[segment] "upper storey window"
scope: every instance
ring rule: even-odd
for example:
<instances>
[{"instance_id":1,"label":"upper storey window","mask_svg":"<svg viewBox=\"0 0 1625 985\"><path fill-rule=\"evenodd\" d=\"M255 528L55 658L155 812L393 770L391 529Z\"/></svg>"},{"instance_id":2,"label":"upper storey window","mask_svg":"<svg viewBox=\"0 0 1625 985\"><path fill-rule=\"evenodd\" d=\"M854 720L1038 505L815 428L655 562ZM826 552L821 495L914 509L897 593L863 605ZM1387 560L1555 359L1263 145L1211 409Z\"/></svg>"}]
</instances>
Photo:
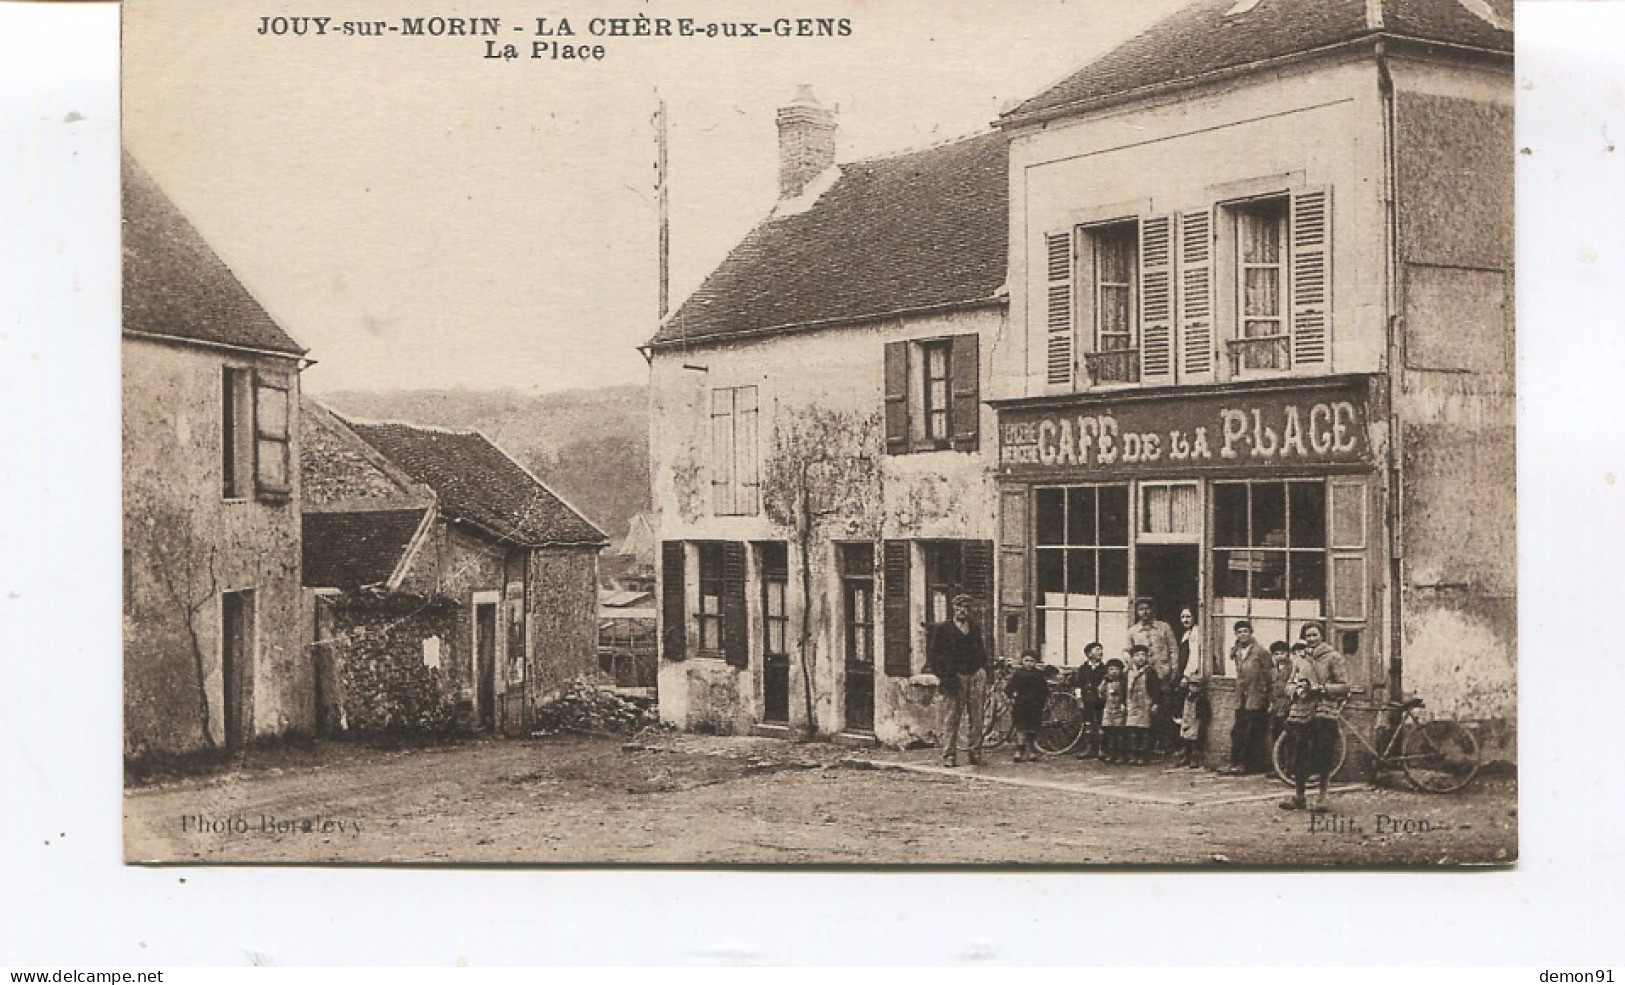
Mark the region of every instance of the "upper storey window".
<instances>
[{"instance_id":1,"label":"upper storey window","mask_svg":"<svg viewBox=\"0 0 1625 985\"><path fill-rule=\"evenodd\" d=\"M1140 384L1200 383L1238 377L1329 371L1330 295L1329 193L1316 189L1184 211L1081 225L1047 234L1044 241L1043 373L1047 387L1068 389Z\"/></svg>"}]
</instances>

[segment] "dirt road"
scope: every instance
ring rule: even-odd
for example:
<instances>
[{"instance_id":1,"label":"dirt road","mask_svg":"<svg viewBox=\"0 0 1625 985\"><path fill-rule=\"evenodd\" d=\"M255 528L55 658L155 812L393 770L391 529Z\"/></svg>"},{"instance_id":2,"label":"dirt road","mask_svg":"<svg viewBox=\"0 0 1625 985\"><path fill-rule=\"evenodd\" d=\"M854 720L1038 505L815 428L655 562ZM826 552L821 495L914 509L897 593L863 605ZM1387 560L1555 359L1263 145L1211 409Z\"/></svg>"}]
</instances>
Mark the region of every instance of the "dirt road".
<instances>
[{"instance_id":1,"label":"dirt road","mask_svg":"<svg viewBox=\"0 0 1625 985\"><path fill-rule=\"evenodd\" d=\"M1314 816L1275 807L1285 788L1262 778L1222 778L1206 772L1108 766L1069 759L1015 766L1005 752L983 769L938 770L929 752L903 753L746 738L663 735L640 741L577 736L525 741L480 740L443 747L390 751L349 743L324 743L298 756L262 757L219 775L134 787L125 793L126 858L132 861L306 863L725 864L1076 864L1397 865L1510 862L1517 856L1517 799L1514 779L1483 779L1456 795L1430 796L1399 789L1352 786L1333 797L1334 813Z\"/></svg>"}]
</instances>

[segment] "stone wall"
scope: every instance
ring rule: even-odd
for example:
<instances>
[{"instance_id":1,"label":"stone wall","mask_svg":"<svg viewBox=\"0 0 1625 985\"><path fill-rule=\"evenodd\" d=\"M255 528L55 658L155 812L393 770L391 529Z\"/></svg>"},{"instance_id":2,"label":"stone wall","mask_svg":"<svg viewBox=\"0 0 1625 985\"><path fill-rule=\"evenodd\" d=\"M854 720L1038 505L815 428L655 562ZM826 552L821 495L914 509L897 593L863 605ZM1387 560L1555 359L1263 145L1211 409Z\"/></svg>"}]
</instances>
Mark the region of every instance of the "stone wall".
<instances>
[{"instance_id":1,"label":"stone wall","mask_svg":"<svg viewBox=\"0 0 1625 985\"><path fill-rule=\"evenodd\" d=\"M292 387L292 413L297 414L298 376L292 359L229 353L190 346L125 339L123 348L124 755L131 758L225 747L225 677L222 666L222 593L252 592L251 640L241 688L242 730L237 739L315 729L314 677L306 638L302 634L300 572L300 485L295 471L290 496L265 499L248 494L227 500L222 481L222 392L225 367L249 370ZM292 428L290 455L299 460L298 429Z\"/></svg>"},{"instance_id":2,"label":"stone wall","mask_svg":"<svg viewBox=\"0 0 1625 985\"><path fill-rule=\"evenodd\" d=\"M462 693L468 684L466 664L455 657L456 603L449 598L405 596L370 598L359 594L320 600L322 665L331 667L330 679L336 686L335 703L340 711L343 729L352 733L447 732L469 725L460 712Z\"/></svg>"}]
</instances>

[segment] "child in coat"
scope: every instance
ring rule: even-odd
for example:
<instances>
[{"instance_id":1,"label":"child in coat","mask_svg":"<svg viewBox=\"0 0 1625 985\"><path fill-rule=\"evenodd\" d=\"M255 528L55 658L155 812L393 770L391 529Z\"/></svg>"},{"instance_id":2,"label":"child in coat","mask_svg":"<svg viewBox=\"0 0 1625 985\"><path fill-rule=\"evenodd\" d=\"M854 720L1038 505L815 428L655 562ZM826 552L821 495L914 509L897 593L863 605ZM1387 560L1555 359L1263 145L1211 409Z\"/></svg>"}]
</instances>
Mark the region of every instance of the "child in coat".
<instances>
[{"instance_id":1,"label":"child in coat","mask_svg":"<svg viewBox=\"0 0 1625 985\"><path fill-rule=\"evenodd\" d=\"M1160 701L1160 683L1154 669L1149 666L1149 648L1143 644L1134 644L1129 650L1131 666L1126 675L1126 727L1129 749L1129 761L1136 765L1145 765L1150 750L1150 732Z\"/></svg>"},{"instance_id":2,"label":"child in coat","mask_svg":"<svg viewBox=\"0 0 1625 985\"><path fill-rule=\"evenodd\" d=\"M1039 663L1037 650L1028 650L1022 652L1021 663L1011 674L1005 686L1005 693L1011 700L1012 721L1019 742L1014 757L1015 762L1036 761L1038 757L1034 739L1042 721L1043 711L1048 695L1048 687L1045 674Z\"/></svg>"},{"instance_id":3,"label":"child in coat","mask_svg":"<svg viewBox=\"0 0 1625 985\"><path fill-rule=\"evenodd\" d=\"M1103 763L1114 764L1124 762L1127 751L1125 731L1127 717L1125 668L1122 659L1113 658L1105 662L1105 677L1099 685L1098 692L1101 702L1104 734Z\"/></svg>"}]
</instances>

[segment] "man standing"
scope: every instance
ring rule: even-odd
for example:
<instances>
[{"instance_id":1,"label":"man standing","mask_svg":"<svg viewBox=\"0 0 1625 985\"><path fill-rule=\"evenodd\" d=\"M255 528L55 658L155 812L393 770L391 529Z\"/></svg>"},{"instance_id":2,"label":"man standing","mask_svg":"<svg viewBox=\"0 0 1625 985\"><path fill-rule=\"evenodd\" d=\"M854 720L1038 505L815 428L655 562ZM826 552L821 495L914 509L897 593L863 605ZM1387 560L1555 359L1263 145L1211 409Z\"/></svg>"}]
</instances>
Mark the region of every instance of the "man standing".
<instances>
[{"instance_id":1,"label":"man standing","mask_svg":"<svg viewBox=\"0 0 1625 985\"><path fill-rule=\"evenodd\" d=\"M938 677L945 702L945 745L943 765L956 767L960 724L968 710L969 734L967 738L968 760L973 765L983 765L981 754L983 735L982 715L988 660L980 629L971 619L972 596L959 594L951 602L952 620L931 627L927 647L927 670Z\"/></svg>"},{"instance_id":2,"label":"man standing","mask_svg":"<svg viewBox=\"0 0 1625 985\"><path fill-rule=\"evenodd\" d=\"M1231 776L1266 770L1268 753L1264 748L1270 711L1273 665L1269 653L1254 638L1252 624L1247 620L1238 620L1234 625L1235 641L1232 651L1232 658L1236 666L1235 715L1231 736L1230 765L1224 772Z\"/></svg>"},{"instance_id":3,"label":"man standing","mask_svg":"<svg viewBox=\"0 0 1625 985\"><path fill-rule=\"evenodd\" d=\"M1168 686L1175 681L1178 641L1169 624L1155 618L1155 601L1150 597L1140 597L1135 604L1136 621L1130 628L1128 636L1130 646L1143 644L1148 650L1148 663L1161 685ZM1171 750L1175 731L1173 720L1175 712L1166 701L1161 703L1152 726L1152 737L1159 753Z\"/></svg>"}]
</instances>

